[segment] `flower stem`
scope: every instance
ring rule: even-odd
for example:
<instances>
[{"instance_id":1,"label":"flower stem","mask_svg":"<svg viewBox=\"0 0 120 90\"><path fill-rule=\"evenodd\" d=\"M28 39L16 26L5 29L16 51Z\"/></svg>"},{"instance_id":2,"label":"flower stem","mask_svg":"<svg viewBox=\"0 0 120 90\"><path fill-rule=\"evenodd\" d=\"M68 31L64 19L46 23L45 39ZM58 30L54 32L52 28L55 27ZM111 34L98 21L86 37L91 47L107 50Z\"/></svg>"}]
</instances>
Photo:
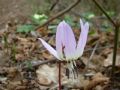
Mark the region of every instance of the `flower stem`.
<instances>
[{"instance_id":1,"label":"flower stem","mask_svg":"<svg viewBox=\"0 0 120 90\"><path fill-rule=\"evenodd\" d=\"M59 81L59 90L61 90L61 62L58 62L59 68L59 75L58 73Z\"/></svg>"}]
</instances>

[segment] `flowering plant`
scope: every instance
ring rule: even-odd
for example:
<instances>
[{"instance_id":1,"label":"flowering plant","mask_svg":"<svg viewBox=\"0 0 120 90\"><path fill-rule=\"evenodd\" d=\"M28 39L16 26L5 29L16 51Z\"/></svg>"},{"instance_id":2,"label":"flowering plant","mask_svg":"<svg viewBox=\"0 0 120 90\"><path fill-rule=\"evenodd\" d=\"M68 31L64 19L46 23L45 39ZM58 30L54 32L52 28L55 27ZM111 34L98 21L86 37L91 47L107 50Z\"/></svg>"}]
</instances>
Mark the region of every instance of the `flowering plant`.
<instances>
[{"instance_id":1,"label":"flowering plant","mask_svg":"<svg viewBox=\"0 0 120 90\"><path fill-rule=\"evenodd\" d=\"M58 26L57 25L56 38L56 50L52 47L46 42L41 38L39 38L39 39L47 50L59 60L61 61L65 61L69 62L68 64L68 68L71 74L72 73L74 69L74 65L75 67L76 65L75 61L79 59L78 58L82 56L86 43L89 29L89 25L88 22L84 23L83 22L80 18L81 33L78 41L78 45L76 42L75 37L71 28L65 21L60 22Z\"/></svg>"}]
</instances>

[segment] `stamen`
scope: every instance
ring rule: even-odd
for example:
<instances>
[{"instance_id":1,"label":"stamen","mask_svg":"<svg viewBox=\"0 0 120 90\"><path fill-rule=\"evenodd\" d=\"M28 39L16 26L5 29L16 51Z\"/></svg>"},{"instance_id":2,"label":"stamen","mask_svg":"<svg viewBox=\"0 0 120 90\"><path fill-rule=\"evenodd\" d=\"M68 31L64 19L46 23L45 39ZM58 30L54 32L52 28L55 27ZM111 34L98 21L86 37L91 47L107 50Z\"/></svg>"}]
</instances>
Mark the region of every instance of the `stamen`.
<instances>
[{"instance_id":1,"label":"stamen","mask_svg":"<svg viewBox=\"0 0 120 90\"><path fill-rule=\"evenodd\" d=\"M73 61L74 68L76 75L77 78L78 76L78 69L75 61Z\"/></svg>"},{"instance_id":2,"label":"stamen","mask_svg":"<svg viewBox=\"0 0 120 90\"><path fill-rule=\"evenodd\" d=\"M73 67L74 79L77 78L75 67L74 63L74 59L72 62Z\"/></svg>"},{"instance_id":3,"label":"stamen","mask_svg":"<svg viewBox=\"0 0 120 90\"><path fill-rule=\"evenodd\" d=\"M71 61L70 60L71 68L74 69L73 62Z\"/></svg>"},{"instance_id":4,"label":"stamen","mask_svg":"<svg viewBox=\"0 0 120 90\"><path fill-rule=\"evenodd\" d=\"M77 66L75 61L73 60L69 61L71 60L67 61L67 65L66 74L68 77L69 79L71 77L73 80L77 78L78 76Z\"/></svg>"},{"instance_id":5,"label":"stamen","mask_svg":"<svg viewBox=\"0 0 120 90\"><path fill-rule=\"evenodd\" d=\"M74 63L73 59L71 62L71 66L74 79L76 78L76 73Z\"/></svg>"},{"instance_id":6,"label":"stamen","mask_svg":"<svg viewBox=\"0 0 120 90\"><path fill-rule=\"evenodd\" d=\"M74 77L73 70L71 66L71 63L68 63L68 68L70 73L70 77L74 78L72 77Z\"/></svg>"}]
</instances>

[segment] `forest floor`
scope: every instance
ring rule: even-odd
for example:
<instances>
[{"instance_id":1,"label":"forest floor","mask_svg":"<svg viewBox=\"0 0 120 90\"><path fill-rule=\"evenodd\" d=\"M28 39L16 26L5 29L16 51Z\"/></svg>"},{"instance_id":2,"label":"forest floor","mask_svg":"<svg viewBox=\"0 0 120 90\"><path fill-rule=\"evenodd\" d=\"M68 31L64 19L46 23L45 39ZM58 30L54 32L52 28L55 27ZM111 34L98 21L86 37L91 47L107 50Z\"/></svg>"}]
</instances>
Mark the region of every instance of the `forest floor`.
<instances>
[{"instance_id":1,"label":"forest floor","mask_svg":"<svg viewBox=\"0 0 120 90\"><path fill-rule=\"evenodd\" d=\"M46 50L38 39L40 37L42 38L54 47L55 47L55 33L45 27L48 27L46 26L30 33L21 33L17 32L17 27L22 24L29 23L27 22L31 23L31 20L28 18L19 14L18 15L13 17L9 17L9 14L5 16L3 15L0 16L2 17L0 25L0 90L57 90L58 86L58 63L56 62L56 58L55 58ZM73 78L69 78L67 77L66 72L65 63L62 64L62 75L61 73L62 79L62 90L120 90L120 48L118 48L116 63L115 72L114 77L111 77L112 63L113 54L114 38L114 30L108 31L102 31L100 25L100 24L104 21L100 19L95 17L91 19L93 21L90 25L90 30L88 37L87 44L83 55L77 63L78 65L78 77L73 80ZM79 28L72 28L75 34L77 40L80 32ZM92 25L92 24L96 24L97 25ZM89 63L88 65L88 61L90 61Z\"/></svg>"}]
</instances>

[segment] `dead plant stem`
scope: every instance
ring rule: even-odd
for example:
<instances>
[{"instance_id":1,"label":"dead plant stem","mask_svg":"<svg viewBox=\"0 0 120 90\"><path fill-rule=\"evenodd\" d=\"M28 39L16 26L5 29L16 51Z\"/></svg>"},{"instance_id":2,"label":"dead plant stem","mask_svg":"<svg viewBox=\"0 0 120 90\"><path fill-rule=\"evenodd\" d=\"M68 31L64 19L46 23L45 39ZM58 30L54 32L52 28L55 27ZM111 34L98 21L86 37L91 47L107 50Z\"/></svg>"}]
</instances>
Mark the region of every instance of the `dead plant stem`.
<instances>
[{"instance_id":1,"label":"dead plant stem","mask_svg":"<svg viewBox=\"0 0 120 90\"><path fill-rule=\"evenodd\" d=\"M103 6L99 6L101 5L95 0L92 1L95 3L95 4L103 13L108 19L112 24L114 26L115 30L114 29L115 36L114 34L115 38L114 36L114 42L113 55L112 68L111 74L111 78L114 77L115 67L116 60L117 48L118 43L119 31L119 27L120 27L119 23L117 23L114 21L112 19L102 7Z\"/></svg>"},{"instance_id":2,"label":"dead plant stem","mask_svg":"<svg viewBox=\"0 0 120 90\"><path fill-rule=\"evenodd\" d=\"M115 67L116 59L117 49L118 43L119 31L119 25L117 28L117 25L114 32L115 34L114 39L114 43L113 56L112 69L111 76L114 77Z\"/></svg>"}]
</instances>

